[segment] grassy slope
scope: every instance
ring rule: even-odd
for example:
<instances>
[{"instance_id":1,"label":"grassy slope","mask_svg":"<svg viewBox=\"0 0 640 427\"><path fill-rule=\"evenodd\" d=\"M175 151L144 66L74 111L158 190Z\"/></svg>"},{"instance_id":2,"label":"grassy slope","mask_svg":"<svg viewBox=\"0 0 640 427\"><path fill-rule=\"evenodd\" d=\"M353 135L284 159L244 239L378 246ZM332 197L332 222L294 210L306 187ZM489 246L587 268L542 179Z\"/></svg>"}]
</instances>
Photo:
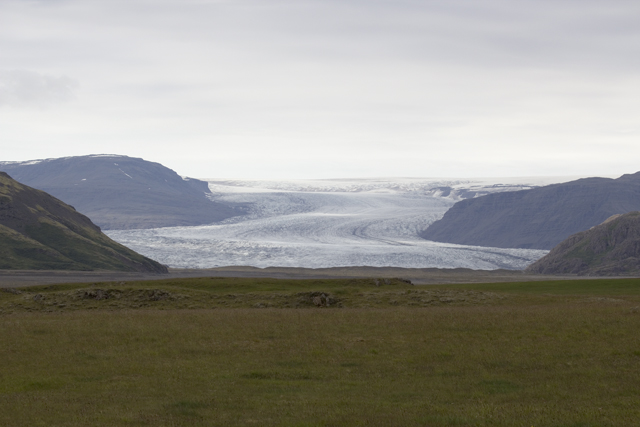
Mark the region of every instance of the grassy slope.
<instances>
[{"instance_id":1,"label":"grassy slope","mask_svg":"<svg viewBox=\"0 0 640 427\"><path fill-rule=\"evenodd\" d=\"M551 250L549 254L528 267L526 271L547 274L574 274L600 276L636 275L640 273L640 212L630 212L609 220L604 223L570 237Z\"/></svg>"},{"instance_id":2,"label":"grassy slope","mask_svg":"<svg viewBox=\"0 0 640 427\"><path fill-rule=\"evenodd\" d=\"M80 268L74 262L56 251L34 240L7 227L0 225L0 269L28 269L41 268L46 269L73 269L73 267Z\"/></svg>"},{"instance_id":3,"label":"grassy slope","mask_svg":"<svg viewBox=\"0 0 640 427\"><path fill-rule=\"evenodd\" d=\"M0 269L55 269L88 270L96 269L130 271L167 271L161 264L140 255L108 238L86 217L78 213L71 207L43 192L21 184L4 174L0 174Z\"/></svg>"},{"instance_id":4,"label":"grassy slope","mask_svg":"<svg viewBox=\"0 0 640 427\"><path fill-rule=\"evenodd\" d=\"M118 426L125 425L179 426L240 425L328 426L333 425L510 426L631 426L639 420L640 342L637 332L640 325L640 280L627 279L426 287L413 287L397 282L376 287L373 280L300 281L208 278L143 282L59 285L24 289L22 294L0 292L0 366L10 367L0 373L0 425ZM288 301L292 305L314 290L340 297L343 309L317 309L311 304L300 304L307 309L248 309L257 301ZM99 290L114 297L96 300ZM197 309L204 306L241 308Z\"/></svg>"},{"instance_id":5,"label":"grassy slope","mask_svg":"<svg viewBox=\"0 0 640 427\"><path fill-rule=\"evenodd\" d=\"M71 231L66 227L41 221L39 225L28 228L28 236L52 248L64 256L75 261L79 269L96 269L130 271L135 271L139 265L141 269L153 270L160 268L159 264L119 244L100 232L89 229Z\"/></svg>"}]
</instances>

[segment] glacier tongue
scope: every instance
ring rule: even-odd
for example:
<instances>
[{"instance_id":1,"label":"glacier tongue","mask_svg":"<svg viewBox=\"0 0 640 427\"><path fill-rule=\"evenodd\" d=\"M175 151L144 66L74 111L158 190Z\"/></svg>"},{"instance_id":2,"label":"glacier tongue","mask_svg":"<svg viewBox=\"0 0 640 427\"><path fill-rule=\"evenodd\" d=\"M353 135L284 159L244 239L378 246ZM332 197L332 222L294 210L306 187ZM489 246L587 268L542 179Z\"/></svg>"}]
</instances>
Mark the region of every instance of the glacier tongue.
<instances>
[{"instance_id":1,"label":"glacier tongue","mask_svg":"<svg viewBox=\"0 0 640 427\"><path fill-rule=\"evenodd\" d=\"M425 196L424 192L401 186L369 186L358 191L353 188L303 188L297 183L283 183L274 188L244 183L218 181L210 184L213 199L219 202L242 203L249 207L249 214L206 226L180 227L140 230L111 230L106 233L115 240L147 256L172 267L183 268L208 268L220 266L241 265L260 267L277 266L318 268L344 266L388 266L412 268L452 268L495 269L500 268L521 269L544 255L548 251L517 249L505 249L465 246L426 241L418 237L417 233L442 216L455 201L450 198Z\"/></svg>"}]
</instances>

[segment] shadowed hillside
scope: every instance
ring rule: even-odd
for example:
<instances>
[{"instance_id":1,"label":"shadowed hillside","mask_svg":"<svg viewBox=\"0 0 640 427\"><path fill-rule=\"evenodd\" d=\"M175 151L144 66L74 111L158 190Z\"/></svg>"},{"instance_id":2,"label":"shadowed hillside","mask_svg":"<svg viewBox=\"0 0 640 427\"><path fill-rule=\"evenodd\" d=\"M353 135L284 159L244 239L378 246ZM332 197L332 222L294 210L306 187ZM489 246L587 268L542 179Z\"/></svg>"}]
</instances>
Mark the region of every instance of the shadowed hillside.
<instances>
[{"instance_id":1,"label":"shadowed hillside","mask_svg":"<svg viewBox=\"0 0 640 427\"><path fill-rule=\"evenodd\" d=\"M0 162L0 170L6 171L18 181L47 192L63 201L72 205L80 212L88 216L103 229L127 229L201 225L215 222L243 213L234 207L210 201L207 197L209 190L206 182L193 179L184 179L172 170L160 164L126 156L104 155L93 155L23 162Z\"/></svg>"},{"instance_id":2,"label":"shadowed hillside","mask_svg":"<svg viewBox=\"0 0 640 427\"><path fill-rule=\"evenodd\" d=\"M447 212L441 220L435 222L419 235L425 239L439 242L505 248L550 249L569 236L599 224L614 214L622 214L632 211L640 210L640 173L625 175L617 179L601 178L589 178L528 190L492 194L477 198L464 200L457 203Z\"/></svg>"},{"instance_id":3,"label":"shadowed hillside","mask_svg":"<svg viewBox=\"0 0 640 427\"><path fill-rule=\"evenodd\" d=\"M606 275L635 275L640 274L640 212L631 212L624 215L614 216L600 225L574 235L565 240L557 246L546 256L529 266L526 271L530 273L555 274Z\"/></svg>"},{"instance_id":4,"label":"shadowed hillside","mask_svg":"<svg viewBox=\"0 0 640 427\"><path fill-rule=\"evenodd\" d=\"M166 267L115 242L102 233L98 227L88 218L69 206L46 193L21 184L14 180L4 172L0 172L0 269L24 269L111 270L167 273Z\"/></svg>"}]
</instances>

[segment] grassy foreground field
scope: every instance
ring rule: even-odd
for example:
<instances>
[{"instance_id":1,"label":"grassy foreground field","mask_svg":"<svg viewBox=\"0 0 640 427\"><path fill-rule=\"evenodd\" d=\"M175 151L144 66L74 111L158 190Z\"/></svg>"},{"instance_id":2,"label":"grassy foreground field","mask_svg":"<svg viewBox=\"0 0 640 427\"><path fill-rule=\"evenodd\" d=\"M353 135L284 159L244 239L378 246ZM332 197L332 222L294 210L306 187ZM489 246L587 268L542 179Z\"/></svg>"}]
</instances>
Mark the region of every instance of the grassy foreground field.
<instances>
[{"instance_id":1,"label":"grassy foreground field","mask_svg":"<svg viewBox=\"0 0 640 427\"><path fill-rule=\"evenodd\" d=\"M0 291L0 426L208 426L215 425L336 426L636 426L640 417L640 279L431 286L417 287L401 282L369 279L333 280L220 279L211 278L141 282L58 285Z\"/></svg>"}]
</instances>

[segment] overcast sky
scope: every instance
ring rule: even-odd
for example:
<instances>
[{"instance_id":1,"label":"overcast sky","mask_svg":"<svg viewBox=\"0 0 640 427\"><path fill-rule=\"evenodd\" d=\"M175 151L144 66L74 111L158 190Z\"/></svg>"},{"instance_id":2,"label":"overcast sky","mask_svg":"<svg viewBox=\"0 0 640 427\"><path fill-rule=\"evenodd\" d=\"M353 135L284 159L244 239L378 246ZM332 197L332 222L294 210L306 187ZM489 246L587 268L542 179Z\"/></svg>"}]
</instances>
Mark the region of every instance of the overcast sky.
<instances>
[{"instance_id":1,"label":"overcast sky","mask_svg":"<svg viewBox=\"0 0 640 427\"><path fill-rule=\"evenodd\" d=\"M183 175L210 178L450 177L561 175L609 176L640 171L640 2L634 0L93 0L0 0L0 160L18 160L104 153L128 155L162 163Z\"/></svg>"}]
</instances>

